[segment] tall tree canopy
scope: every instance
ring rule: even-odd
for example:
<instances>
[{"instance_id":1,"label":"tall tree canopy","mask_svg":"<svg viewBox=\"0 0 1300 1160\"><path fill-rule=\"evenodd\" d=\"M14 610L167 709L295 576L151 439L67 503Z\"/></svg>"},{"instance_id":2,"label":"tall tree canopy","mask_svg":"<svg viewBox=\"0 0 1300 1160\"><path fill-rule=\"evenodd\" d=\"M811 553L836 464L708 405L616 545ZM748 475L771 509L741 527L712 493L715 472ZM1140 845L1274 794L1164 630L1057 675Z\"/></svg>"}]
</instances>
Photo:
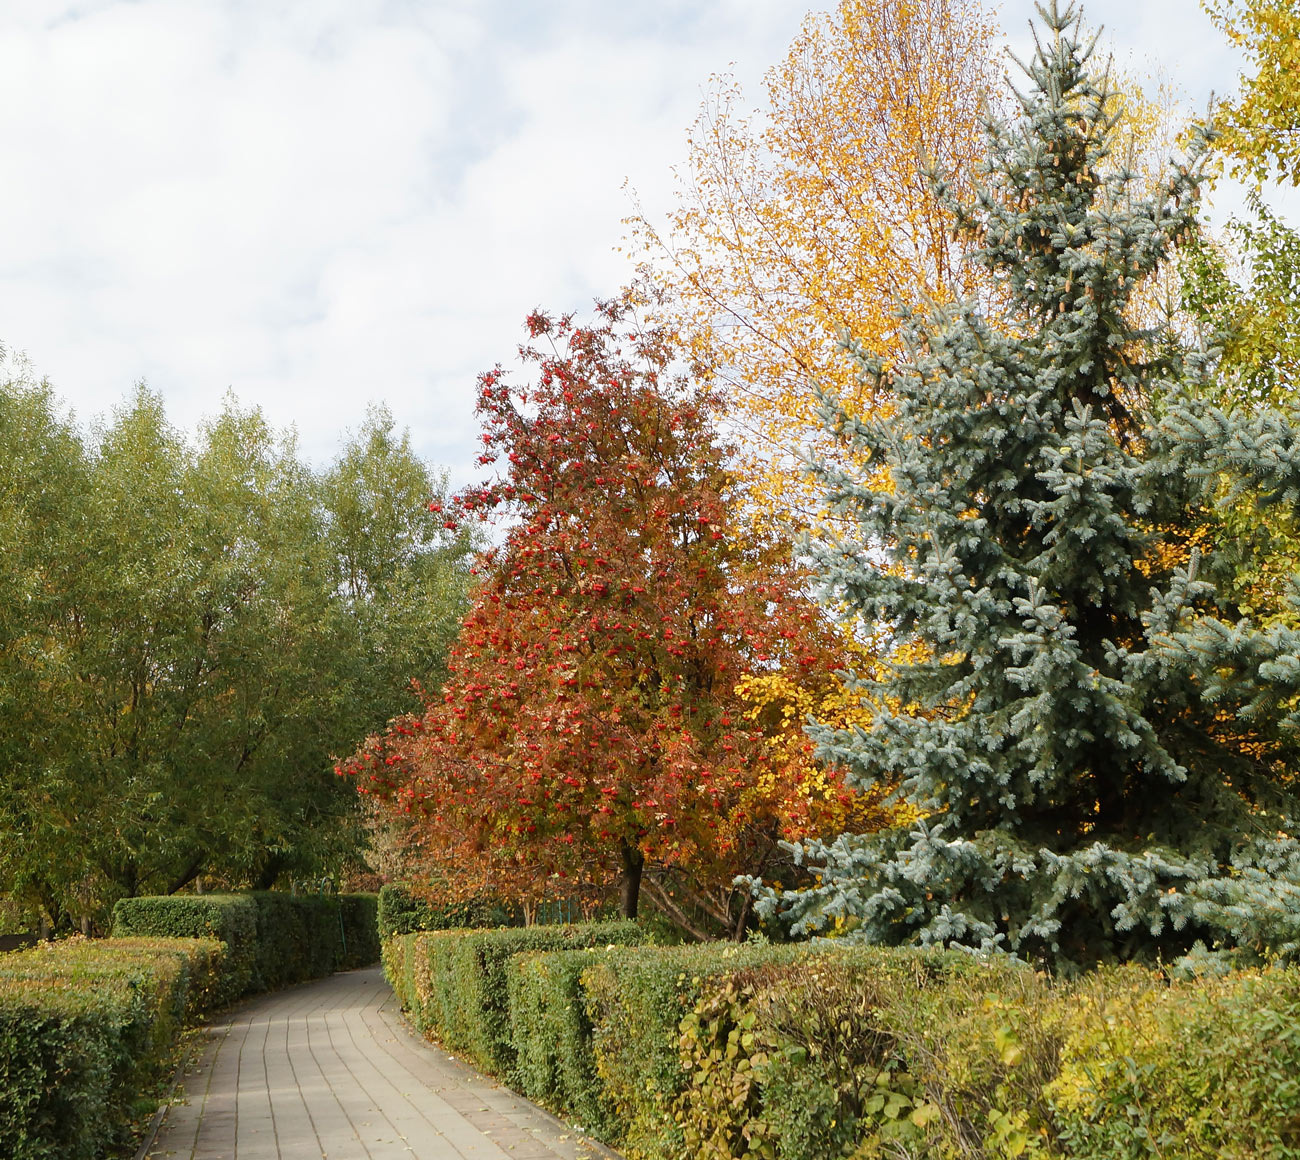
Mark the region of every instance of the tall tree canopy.
<instances>
[{"instance_id":1,"label":"tall tree canopy","mask_svg":"<svg viewBox=\"0 0 1300 1160\"><path fill-rule=\"evenodd\" d=\"M735 522L738 479L728 471L718 432L719 398L675 361L676 352L659 331L640 328L627 303L605 304L594 326L534 314L522 356L535 374L519 385L497 368L480 379L478 409L484 423L482 464L501 463L500 475L457 496L447 523L496 511L513 517L502 542L479 560L477 591L455 647L448 682L421 715L398 722L348 764L363 790L409 812L432 865L524 892L593 888L620 879L624 914L635 915L643 881L658 903L691 926L701 913L734 930L744 926L745 895L733 896L734 874L768 867L780 838L800 833L840 806L838 790L797 745L772 745L799 736L799 723L771 699L742 696L744 679L784 674L804 683L825 679L839 642L803 589L787 543L746 535Z\"/></svg>"},{"instance_id":2,"label":"tall tree canopy","mask_svg":"<svg viewBox=\"0 0 1300 1160\"><path fill-rule=\"evenodd\" d=\"M1172 169L1157 197L1133 197L1130 174L1105 171L1115 127L1108 95L1091 75L1074 5L1048 5L1017 122L989 124L989 156L976 199L954 209L999 292L991 309L970 301L918 310L903 321L908 356L891 366L854 347L864 371L895 400L892 416L864 418L827 395L823 415L869 470L821 472L835 508L856 527L854 535L823 540L817 552L826 597L912 654L881 681L860 682L876 713L869 732L818 728L819 752L861 786L896 774L922 820L881 835L805 844L800 854L818 865L818 887L761 900L807 930L841 921L863 940L1000 947L1064 966L1185 951L1197 937L1278 949L1299 933L1278 928L1296 888L1269 876L1296 864L1296 717L1291 699L1300 671L1300 637L1280 624L1261 629L1232 599L1232 565L1212 539L1190 552L1185 538L1230 476L1238 493L1278 495L1295 514L1292 454L1300 432L1279 414L1228 414L1203 402L1211 364L1183 352L1170 334L1138 331L1127 318L1131 294L1193 226L1199 175L1197 157Z\"/></svg>"},{"instance_id":3,"label":"tall tree canopy","mask_svg":"<svg viewBox=\"0 0 1300 1160\"><path fill-rule=\"evenodd\" d=\"M1259 180L1275 176L1293 185L1300 184L1300 12L1293 0L1203 0L1203 7L1228 38L1245 55L1248 71L1239 90L1220 107L1217 117L1234 174Z\"/></svg>"},{"instance_id":4,"label":"tall tree canopy","mask_svg":"<svg viewBox=\"0 0 1300 1160\"><path fill-rule=\"evenodd\" d=\"M647 278L669 291L662 313L701 363L716 372L730 397L743 468L752 481L748 502L759 517L808 523L819 505L804 468L804 448L811 444L822 458L835 458L842 449L821 428L810 383L824 382L861 413L879 402L835 341L846 330L862 347L884 356L898 351L896 298L948 300L972 286L950 237L952 223L924 177L924 167L935 164L964 182L980 153L980 104L996 86L995 27L978 0L842 0L832 13L810 15L782 63L768 72L765 108L747 117L735 82L720 77L692 130L677 209L662 229L643 217L632 222Z\"/></svg>"},{"instance_id":5,"label":"tall tree canopy","mask_svg":"<svg viewBox=\"0 0 1300 1160\"><path fill-rule=\"evenodd\" d=\"M1257 181L1247 195L1244 213L1216 231L1203 224L1200 235L1179 262L1183 303L1203 345L1220 351L1209 395L1224 408L1242 410L1260 405L1294 410L1300 393L1300 233L1268 207L1265 178L1299 179L1300 88L1296 42L1300 32L1300 14L1291 3L1210 0L1204 5L1233 43L1245 50L1247 66L1236 93L1216 111L1215 149L1231 172ZM1237 582L1241 603L1262 619L1292 617L1286 590L1300 566L1300 542L1293 534L1288 513L1277 505L1261 508L1248 496L1233 496L1226 480L1210 515L1218 540L1233 545L1239 559Z\"/></svg>"},{"instance_id":6,"label":"tall tree canopy","mask_svg":"<svg viewBox=\"0 0 1300 1160\"><path fill-rule=\"evenodd\" d=\"M319 476L301 462L292 443L276 438L258 412L230 404L191 444L167 423L160 398L140 388L103 428L86 435L62 415L50 388L21 375L0 386L0 453L7 463L0 492L0 826L11 836L0 850L0 893L59 924L98 917L120 895L177 890L201 875L265 887L281 876L337 872L358 857L360 834L354 800L332 777L330 757L414 702L407 687L412 677L436 680L465 585L464 551L426 509L441 484L393 432L391 417L376 411L334 468ZM374 526L363 533L356 527L361 512Z\"/></svg>"}]
</instances>

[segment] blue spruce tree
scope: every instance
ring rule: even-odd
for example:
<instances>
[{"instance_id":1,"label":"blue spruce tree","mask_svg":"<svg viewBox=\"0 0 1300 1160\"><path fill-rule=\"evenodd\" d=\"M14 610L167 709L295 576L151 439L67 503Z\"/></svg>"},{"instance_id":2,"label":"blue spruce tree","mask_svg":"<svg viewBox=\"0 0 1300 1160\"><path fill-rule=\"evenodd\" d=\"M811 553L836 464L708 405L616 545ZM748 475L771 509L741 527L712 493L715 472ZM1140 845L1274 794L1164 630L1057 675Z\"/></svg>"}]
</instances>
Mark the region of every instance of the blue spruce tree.
<instances>
[{"instance_id":1,"label":"blue spruce tree","mask_svg":"<svg viewBox=\"0 0 1300 1160\"><path fill-rule=\"evenodd\" d=\"M1300 855L1292 838L1300 719L1300 636L1280 623L1259 629L1220 591L1229 572L1213 544L1190 545L1230 475L1236 486L1295 505L1300 492L1300 430L1281 415L1229 415L1199 403L1215 360L1185 350L1172 333L1134 328L1130 295L1195 227L1201 143L1154 197L1139 198L1131 175L1108 162L1117 104L1092 68L1074 4L1040 6L1043 25L1016 124L989 123L990 151L975 204L952 207L975 258L992 272L998 290L985 301L926 307L902 318L906 354L891 366L855 350L863 369L894 401L889 415L862 419L825 397L822 417L857 453L862 473L821 469L832 509L853 532L813 544L826 600L890 640L896 661L884 677L856 683L875 710L870 730L811 727L823 759L842 766L853 784L895 783L923 820L893 831L795 847L818 885L781 894L756 886L761 912L781 914L797 933L838 927L857 940L1002 949L1067 970L1113 959L1178 957L1197 943L1289 952L1300 938Z\"/></svg>"}]
</instances>

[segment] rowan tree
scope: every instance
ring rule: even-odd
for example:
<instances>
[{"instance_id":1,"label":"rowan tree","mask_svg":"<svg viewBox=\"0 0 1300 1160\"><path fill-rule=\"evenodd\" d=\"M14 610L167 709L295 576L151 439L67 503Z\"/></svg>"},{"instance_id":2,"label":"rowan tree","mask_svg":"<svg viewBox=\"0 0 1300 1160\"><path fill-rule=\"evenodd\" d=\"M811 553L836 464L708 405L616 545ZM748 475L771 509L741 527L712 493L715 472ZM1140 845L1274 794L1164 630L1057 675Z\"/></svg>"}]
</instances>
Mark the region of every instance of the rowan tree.
<instances>
[{"instance_id":1,"label":"rowan tree","mask_svg":"<svg viewBox=\"0 0 1300 1160\"><path fill-rule=\"evenodd\" d=\"M806 755L769 744L777 735L799 734L801 722L746 701L737 687L756 674L785 674L799 681L827 680L838 639L803 589L788 543L741 534L734 515L739 488L718 433L720 399L710 385L676 362L676 351L660 331L640 327L627 300L600 306L594 326L534 313L520 355L533 374L518 384L498 367L479 378L478 411L484 426L481 465L499 465L491 480L458 494L446 514L448 525L488 516L509 518L502 540L478 561L478 589L452 653L450 679L421 715L401 720L345 764L362 789L411 814L432 866L460 867L462 879L527 892L596 889L618 877L623 914L635 915L643 882L658 904L689 927L701 911L732 930L743 929L748 900L733 893L732 878L741 871L763 872L784 836L808 831L823 810L838 807L843 787L814 771Z\"/></svg>"}]
</instances>

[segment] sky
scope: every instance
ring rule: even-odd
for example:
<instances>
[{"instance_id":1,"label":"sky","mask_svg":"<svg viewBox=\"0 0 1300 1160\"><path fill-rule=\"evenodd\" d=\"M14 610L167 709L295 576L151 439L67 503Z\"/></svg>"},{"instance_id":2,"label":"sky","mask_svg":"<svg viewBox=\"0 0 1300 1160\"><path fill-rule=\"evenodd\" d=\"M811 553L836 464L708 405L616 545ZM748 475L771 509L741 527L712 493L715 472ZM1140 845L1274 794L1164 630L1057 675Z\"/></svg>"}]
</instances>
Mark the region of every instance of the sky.
<instances>
[{"instance_id":1,"label":"sky","mask_svg":"<svg viewBox=\"0 0 1300 1160\"><path fill-rule=\"evenodd\" d=\"M0 9L0 224L0 344L28 359L83 421L106 415L141 380L164 396L172 422L188 430L220 409L226 391L297 434L303 454L323 467L373 403L386 403L419 452L462 484L472 479L477 427L472 408L476 373L511 360L530 309L583 310L629 281L630 260L619 251L634 192L653 218L672 206L673 174L711 75L730 68L757 105L764 71L780 60L810 5L804 0L268 0L8 0ZM1090 0L1085 9L1121 65L1174 78L1196 108L1233 86L1238 63L1194 0ZM1031 0L1003 0L1000 13L1014 47L1025 53Z\"/></svg>"}]
</instances>

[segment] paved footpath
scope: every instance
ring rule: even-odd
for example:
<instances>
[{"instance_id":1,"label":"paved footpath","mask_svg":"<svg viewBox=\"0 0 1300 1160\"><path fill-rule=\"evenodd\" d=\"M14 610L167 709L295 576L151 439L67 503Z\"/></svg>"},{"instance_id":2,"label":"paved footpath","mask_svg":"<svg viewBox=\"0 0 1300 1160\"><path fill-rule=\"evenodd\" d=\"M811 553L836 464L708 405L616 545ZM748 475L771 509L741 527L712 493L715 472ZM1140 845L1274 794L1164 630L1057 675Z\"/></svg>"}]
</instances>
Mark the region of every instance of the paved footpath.
<instances>
[{"instance_id":1,"label":"paved footpath","mask_svg":"<svg viewBox=\"0 0 1300 1160\"><path fill-rule=\"evenodd\" d=\"M205 1031L209 1038L200 1069L186 1078L182 1100L169 1107L149 1160L554 1160L594 1160L615 1155L569 1129L552 1116L415 1035L402 1018L393 994L378 967L344 973L245 1003L217 1017Z\"/></svg>"}]
</instances>

